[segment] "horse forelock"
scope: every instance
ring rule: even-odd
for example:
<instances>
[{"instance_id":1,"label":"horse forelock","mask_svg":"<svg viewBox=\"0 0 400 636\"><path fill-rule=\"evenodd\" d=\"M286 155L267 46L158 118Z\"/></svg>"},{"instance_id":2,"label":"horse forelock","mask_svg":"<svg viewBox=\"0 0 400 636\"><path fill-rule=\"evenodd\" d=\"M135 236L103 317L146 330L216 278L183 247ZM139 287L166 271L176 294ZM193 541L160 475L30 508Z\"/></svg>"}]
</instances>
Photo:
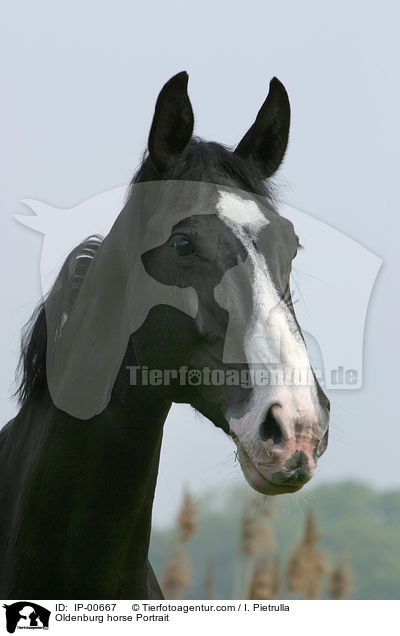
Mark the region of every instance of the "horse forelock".
<instances>
[{"instance_id":1,"label":"horse forelock","mask_svg":"<svg viewBox=\"0 0 400 636\"><path fill-rule=\"evenodd\" d=\"M162 175L155 168L147 152L143 156L141 164L131 182L131 188L128 194L128 200L135 183L161 180L200 181L222 185L235 186L242 190L266 197L272 201L274 200L274 192L270 181L265 181L262 171L256 162L246 160L222 144L206 141L197 137L193 137L182 154L173 162Z\"/></svg>"}]
</instances>

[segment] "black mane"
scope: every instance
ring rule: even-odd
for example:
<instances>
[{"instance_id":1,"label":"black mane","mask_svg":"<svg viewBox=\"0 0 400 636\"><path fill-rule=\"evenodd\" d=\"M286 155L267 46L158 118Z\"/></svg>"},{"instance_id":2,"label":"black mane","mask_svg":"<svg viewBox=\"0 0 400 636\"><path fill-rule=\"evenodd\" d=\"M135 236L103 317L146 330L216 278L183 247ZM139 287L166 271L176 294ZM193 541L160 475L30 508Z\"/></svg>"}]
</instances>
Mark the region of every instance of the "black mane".
<instances>
[{"instance_id":1,"label":"black mane","mask_svg":"<svg viewBox=\"0 0 400 636\"><path fill-rule=\"evenodd\" d=\"M15 394L22 406L28 399L38 397L46 385L46 363L47 341L46 303L61 297L63 310L60 316L60 323L70 310L80 288L83 279L102 241L102 236L94 235L87 238L74 248L67 257L51 289L44 299L37 307L23 329L21 343L21 352L16 374L20 380Z\"/></svg>"}]
</instances>

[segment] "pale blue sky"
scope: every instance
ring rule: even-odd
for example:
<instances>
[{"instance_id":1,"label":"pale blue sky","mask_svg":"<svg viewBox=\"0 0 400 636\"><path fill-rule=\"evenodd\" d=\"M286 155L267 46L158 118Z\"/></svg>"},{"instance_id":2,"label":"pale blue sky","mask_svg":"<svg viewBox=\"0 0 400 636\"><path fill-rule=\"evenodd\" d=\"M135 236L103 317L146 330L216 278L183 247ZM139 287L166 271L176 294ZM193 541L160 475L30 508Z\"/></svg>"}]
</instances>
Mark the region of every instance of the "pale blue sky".
<instances>
[{"instance_id":1,"label":"pale blue sky","mask_svg":"<svg viewBox=\"0 0 400 636\"><path fill-rule=\"evenodd\" d=\"M286 160L276 179L283 200L340 230L384 259L371 300L365 336L363 389L330 393L333 409L331 441L315 481L348 476L361 477L380 487L398 486L399 417L397 404L398 384L398 234L399 230L397 192L400 141L399 136L398 26L399 11L394 2L337 1L271 2L249 0L245 3L219 2L93 2L16 1L4 4L0 39L2 88L1 111L1 221L3 238L1 256L3 310L0 316L2 357L0 365L2 424L14 414L15 406L9 398L16 361L19 330L40 296L39 266L41 237L16 223L11 214L26 211L19 201L24 198L40 199L58 207L71 207L96 194L126 183L137 166L146 142L156 97L163 83L176 72L186 69L190 76L189 90L196 118L196 134L234 145L247 129L265 97L270 77L277 75L289 91L292 108L292 130ZM231 481L242 480L239 468L233 466L233 446L209 423L193 418L190 408L181 407L167 423L154 518L161 521L175 512L184 481L197 491L214 484L216 493L223 494Z\"/></svg>"}]
</instances>

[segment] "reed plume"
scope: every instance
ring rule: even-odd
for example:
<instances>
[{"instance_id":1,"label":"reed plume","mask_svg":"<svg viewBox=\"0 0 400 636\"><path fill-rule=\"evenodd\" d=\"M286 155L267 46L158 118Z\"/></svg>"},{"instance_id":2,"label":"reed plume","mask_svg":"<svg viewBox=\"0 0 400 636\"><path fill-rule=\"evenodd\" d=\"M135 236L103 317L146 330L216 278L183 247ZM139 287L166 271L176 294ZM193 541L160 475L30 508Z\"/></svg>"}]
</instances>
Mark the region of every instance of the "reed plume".
<instances>
[{"instance_id":1,"label":"reed plume","mask_svg":"<svg viewBox=\"0 0 400 636\"><path fill-rule=\"evenodd\" d=\"M331 599L339 600L348 597L352 589L351 581L352 577L351 571L347 563L346 557L342 556L337 565L333 569L329 578L328 589L328 593Z\"/></svg>"},{"instance_id":2,"label":"reed plume","mask_svg":"<svg viewBox=\"0 0 400 636\"><path fill-rule=\"evenodd\" d=\"M269 517L273 516L274 511L256 496L244 511L242 518L241 535L241 549L246 561L244 575L244 589L243 598L250 599L265 599L272 598L275 593L276 585L274 578L277 574L270 565L269 556L274 547L274 539Z\"/></svg>"},{"instance_id":3,"label":"reed plume","mask_svg":"<svg viewBox=\"0 0 400 636\"><path fill-rule=\"evenodd\" d=\"M245 510L242 517L241 532L241 546L242 552L246 555L253 555L257 552L256 543L256 519L253 513L247 510Z\"/></svg>"},{"instance_id":4,"label":"reed plume","mask_svg":"<svg viewBox=\"0 0 400 636\"><path fill-rule=\"evenodd\" d=\"M183 545L190 538L197 528L196 509L193 499L189 492L186 490L183 496L183 500L177 518L177 533L175 539L175 546L168 555L162 576L162 588L166 599L182 599L185 591L192 581L191 567L188 553Z\"/></svg>"},{"instance_id":5,"label":"reed plume","mask_svg":"<svg viewBox=\"0 0 400 636\"><path fill-rule=\"evenodd\" d=\"M166 599L182 599L185 589L191 582L191 570L188 555L184 547L177 547L168 555L164 570L162 577L162 587L164 595Z\"/></svg>"},{"instance_id":6,"label":"reed plume","mask_svg":"<svg viewBox=\"0 0 400 636\"><path fill-rule=\"evenodd\" d=\"M279 565L276 559L272 565L269 560L270 559L263 557L255 565L249 592L248 598L252 600L271 600L276 598L281 585L281 581L279 571Z\"/></svg>"},{"instance_id":7,"label":"reed plume","mask_svg":"<svg viewBox=\"0 0 400 636\"><path fill-rule=\"evenodd\" d=\"M185 491L182 504L178 516L177 523L178 525L179 539L183 542L187 541L197 528L196 509L193 499L189 492Z\"/></svg>"},{"instance_id":8,"label":"reed plume","mask_svg":"<svg viewBox=\"0 0 400 636\"><path fill-rule=\"evenodd\" d=\"M315 527L315 519L313 514L310 510L306 519L305 531L303 538L293 551L289 559L286 570L289 589L295 592L303 594L305 598L309 600L318 598L322 576L329 571L330 567L326 560L323 552L316 545L318 538Z\"/></svg>"},{"instance_id":9,"label":"reed plume","mask_svg":"<svg viewBox=\"0 0 400 636\"><path fill-rule=\"evenodd\" d=\"M245 510L242 516L241 533L241 548L243 553L248 556L256 556L266 550L272 550L274 543L272 529L267 519L277 513L270 507L263 506L261 509L258 505L259 501L256 497Z\"/></svg>"}]
</instances>

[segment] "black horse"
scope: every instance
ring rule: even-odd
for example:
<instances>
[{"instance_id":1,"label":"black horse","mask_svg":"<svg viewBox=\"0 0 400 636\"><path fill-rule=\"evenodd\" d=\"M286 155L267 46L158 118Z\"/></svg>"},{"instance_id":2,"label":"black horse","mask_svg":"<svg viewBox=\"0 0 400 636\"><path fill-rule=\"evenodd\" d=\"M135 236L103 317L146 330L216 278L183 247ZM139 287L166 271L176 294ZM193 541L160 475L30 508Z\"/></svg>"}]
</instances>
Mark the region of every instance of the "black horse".
<instances>
[{"instance_id":1,"label":"black horse","mask_svg":"<svg viewBox=\"0 0 400 636\"><path fill-rule=\"evenodd\" d=\"M290 296L289 275L299 242L291 223L276 213L268 180L281 164L288 141L290 110L285 88L275 77L271 82L269 93L255 121L234 152L220 145L193 138L193 113L187 93L187 73L177 74L164 86L157 100L146 156L133 180L125 207L105 240L92 236L70 252L49 295L34 313L22 343L21 411L0 433L0 594L1 598L124 599L163 598L148 560L152 507L158 468L163 426L172 402L190 403L234 440L245 477L255 489L268 495L296 491L310 479L327 444L329 403L313 375ZM298 380L306 370L308 381ZM271 382L272 370L279 378Z\"/></svg>"}]
</instances>

